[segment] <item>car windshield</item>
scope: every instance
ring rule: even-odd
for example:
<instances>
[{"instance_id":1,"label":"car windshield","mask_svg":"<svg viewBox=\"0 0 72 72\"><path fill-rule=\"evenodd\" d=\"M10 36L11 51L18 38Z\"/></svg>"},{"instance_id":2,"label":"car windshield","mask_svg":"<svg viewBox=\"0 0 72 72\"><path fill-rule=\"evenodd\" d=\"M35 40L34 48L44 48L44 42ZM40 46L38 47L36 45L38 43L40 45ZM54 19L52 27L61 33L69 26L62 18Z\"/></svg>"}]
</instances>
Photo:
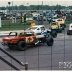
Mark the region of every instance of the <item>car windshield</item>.
<instances>
[{"instance_id":1,"label":"car windshield","mask_svg":"<svg viewBox=\"0 0 72 72\"><path fill-rule=\"evenodd\" d=\"M24 34L24 36L33 36L33 34Z\"/></svg>"},{"instance_id":2,"label":"car windshield","mask_svg":"<svg viewBox=\"0 0 72 72\"><path fill-rule=\"evenodd\" d=\"M52 23L52 25L56 25L56 23Z\"/></svg>"},{"instance_id":3,"label":"car windshield","mask_svg":"<svg viewBox=\"0 0 72 72\"><path fill-rule=\"evenodd\" d=\"M28 30L32 30L30 29L34 30L38 27L30 27L32 28L28 28Z\"/></svg>"},{"instance_id":4,"label":"car windshield","mask_svg":"<svg viewBox=\"0 0 72 72\"><path fill-rule=\"evenodd\" d=\"M31 33L25 32L24 33L20 33L19 36L33 36L35 34Z\"/></svg>"},{"instance_id":5,"label":"car windshield","mask_svg":"<svg viewBox=\"0 0 72 72\"><path fill-rule=\"evenodd\" d=\"M60 18L58 21L62 21Z\"/></svg>"},{"instance_id":6,"label":"car windshield","mask_svg":"<svg viewBox=\"0 0 72 72\"><path fill-rule=\"evenodd\" d=\"M53 19L59 19L57 17L53 17Z\"/></svg>"}]
</instances>

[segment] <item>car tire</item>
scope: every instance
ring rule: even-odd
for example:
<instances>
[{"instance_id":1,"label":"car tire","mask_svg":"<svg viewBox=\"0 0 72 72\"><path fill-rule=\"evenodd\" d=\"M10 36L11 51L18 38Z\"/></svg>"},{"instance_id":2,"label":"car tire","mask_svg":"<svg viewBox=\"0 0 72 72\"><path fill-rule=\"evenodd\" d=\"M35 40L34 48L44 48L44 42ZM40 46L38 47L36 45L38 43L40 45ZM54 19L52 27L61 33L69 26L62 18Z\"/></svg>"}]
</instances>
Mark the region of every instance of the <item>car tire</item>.
<instances>
[{"instance_id":1,"label":"car tire","mask_svg":"<svg viewBox=\"0 0 72 72\"><path fill-rule=\"evenodd\" d=\"M68 35L70 35L70 31L68 29L67 34Z\"/></svg>"},{"instance_id":2,"label":"car tire","mask_svg":"<svg viewBox=\"0 0 72 72\"><path fill-rule=\"evenodd\" d=\"M64 28L66 28L66 25L64 25Z\"/></svg>"},{"instance_id":3,"label":"car tire","mask_svg":"<svg viewBox=\"0 0 72 72\"><path fill-rule=\"evenodd\" d=\"M59 33L62 33L62 29L61 30L60 28Z\"/></svg>"},{"instance_id":4,"label":"car tire","mask_svg":"<svg viewBox=\"0 0 72 72\"><path fill-rule=\"evenodd\" d=\"M27 50L25 49L27 48L26 45L25 41L19 41L17 45L17 49L21 51Z\"/></svg>"},{"instance_id":5,"label":"car tire","mask_svg":"<svg viewBox=\"0 0 72 72\"><path fill-rule=\"evenodd\" d=\"M14 45L10 44L8 44L9 49L11 50L15 50L16 49Z\"/></svg>"},{"instance_id":6,"label":"car tire","mask_svg":"<svg viewBox=\"0 0 72 72\"><path fill-rule=\"evenodd\" d=\"M52 37L51 39L47 39L47 45L49 46L53 46L54 41Z\"/></svg>"},{"instance_id":7,"label":"car tire","mask_svg":"<svg viewBox=\"0 0 72 72\"><path fill-rule=\"evenodd\" d=\"M12 50L14 48L10 45L8 45L9 49Z\"/></svg>"},{"instance_id":8,"label":"car tire","mask_svg":"<svg viewBox=\"0 0 72 72\"><path fill-rule=\"evenodd\" d=\"M57 32L56 31L52 31L51 35L55 38L57 37Z\"/></svg>"}]
</instances>

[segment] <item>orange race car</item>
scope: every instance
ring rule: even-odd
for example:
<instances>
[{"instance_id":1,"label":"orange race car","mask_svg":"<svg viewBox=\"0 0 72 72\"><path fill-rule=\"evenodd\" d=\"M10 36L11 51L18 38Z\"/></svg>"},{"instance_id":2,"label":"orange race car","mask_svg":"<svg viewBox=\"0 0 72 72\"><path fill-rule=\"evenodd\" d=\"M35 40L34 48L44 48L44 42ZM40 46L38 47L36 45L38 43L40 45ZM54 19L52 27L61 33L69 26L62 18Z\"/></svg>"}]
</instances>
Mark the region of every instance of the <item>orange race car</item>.
<instances>
[{"instance_id":1,"label":"orange race car","mask_svg":"<svg viewBox=\"0 0 72 72\"><path fill-rule=\"evenodd\" d=\"M52 46L54 41L52 37L50 36L52 35L45 36L41 34L37 35L36 35L32 32L23 32L19 33L15 32L10 32L8 37L3 38L3 40L2 45L6 45L11 49L15 48L19 50L26 50L27 49L27 45L35 45L46 42L48 46Z\"/></svg>"}]
</instances>

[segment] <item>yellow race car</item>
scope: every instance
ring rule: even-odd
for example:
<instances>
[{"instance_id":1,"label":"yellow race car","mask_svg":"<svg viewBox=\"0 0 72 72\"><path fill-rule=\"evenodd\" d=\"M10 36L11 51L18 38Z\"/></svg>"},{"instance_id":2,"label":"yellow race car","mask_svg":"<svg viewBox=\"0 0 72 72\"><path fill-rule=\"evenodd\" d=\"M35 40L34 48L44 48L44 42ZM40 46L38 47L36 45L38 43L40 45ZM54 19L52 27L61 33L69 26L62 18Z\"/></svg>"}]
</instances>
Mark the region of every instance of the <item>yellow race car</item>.
<instances>
[{"instance_id":1,"label":"yellow race car","mask_svg":"<svg viewBox=\"0 0 72 72\"><path fill-rule=\"evenodd\" d=\"M62 28L59 26L61 25L56 22L52 22L50 26L52 31L56 31L58 34L58 32L62 32Z\"/></svg>"}]
</instances>

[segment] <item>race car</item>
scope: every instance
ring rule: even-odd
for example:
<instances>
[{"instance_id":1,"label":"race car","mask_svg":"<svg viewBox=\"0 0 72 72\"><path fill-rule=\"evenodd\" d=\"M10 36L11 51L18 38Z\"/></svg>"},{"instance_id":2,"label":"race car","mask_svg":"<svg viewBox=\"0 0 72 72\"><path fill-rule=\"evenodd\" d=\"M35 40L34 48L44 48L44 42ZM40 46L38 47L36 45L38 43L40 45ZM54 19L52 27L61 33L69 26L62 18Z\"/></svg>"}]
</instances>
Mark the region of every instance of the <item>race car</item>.
<instances>
[{"instance_id":1,"label":"race car","mask_svg":"<svg viewBox=\"0 0 72 72\"><path fill-rule=\"evenodd\" d=\"M4 38L3 39L2 45L6 45L11 49L25 50L26 50L28 45L32 45L30 46L34 45L33 46L43 43L44 44L45 43L49 46L53 46L54 40L52 36L50 35L46 36L42 34L41 35L37 35L33 32L29 31L31 32L27 31L25 31L20 33L14 32L10 32L9 36Z\"/></svg>"},{"instance_id":2,"label":"race car","mask_svg":"<svg viewBox=\"0 0 72 72\"><path fill-rule=\"evenodd\" d=\"M60 18L53 19L53 22L57 22L58 24L62 29L63 30L64 30L66 26L65 23L65 19L61 18Z\"/></svg>"},{"instance_id":3,"label":"race car","mask_svg":"<svg viewBox=\"0 0 72 72\"><path fill-rule=\"evenodd\" d=\"M61 33L62 31L62 27L59 26L61 25L57 23L59 22L52 22L50 25L50 27L52 31L56 31L57 33Z\"/></svg>"},{"instance_id":4,"label":"race car","mask_svg":"<svg viewBox=\"0 0 72 72\"><path fill-rule=\"evenodd\" d=\"M69 26L69 29L67 31L67 35L72 35L72 22Z\"/></svg>"},{"instance_id":5,"label":"race car","mask_svg":"<svg viewBox=\"0 0 72 72\"><path fill-rule=\"evenodd\" d=\"M57 36L57 35L56 31L51 31L50 29L46 29L44 25L35 25L25 30L30 30L37 34L42 34L40 33L44 34L48 34L46 35L51 34L55 39Z\"/></svg>"},{"instance_id":6,"label":"race car","mask_svg":"<svg viewBox=\"0 0 72 72\"><path fill-rule=\"evenodd\" d=\"M62 30L64 30L66 26L65 24L65 20L63 18L59 18L61 19L58 19L58 25L59 23L61 28L62 26Z\"/></svg>"}]
</instances>

